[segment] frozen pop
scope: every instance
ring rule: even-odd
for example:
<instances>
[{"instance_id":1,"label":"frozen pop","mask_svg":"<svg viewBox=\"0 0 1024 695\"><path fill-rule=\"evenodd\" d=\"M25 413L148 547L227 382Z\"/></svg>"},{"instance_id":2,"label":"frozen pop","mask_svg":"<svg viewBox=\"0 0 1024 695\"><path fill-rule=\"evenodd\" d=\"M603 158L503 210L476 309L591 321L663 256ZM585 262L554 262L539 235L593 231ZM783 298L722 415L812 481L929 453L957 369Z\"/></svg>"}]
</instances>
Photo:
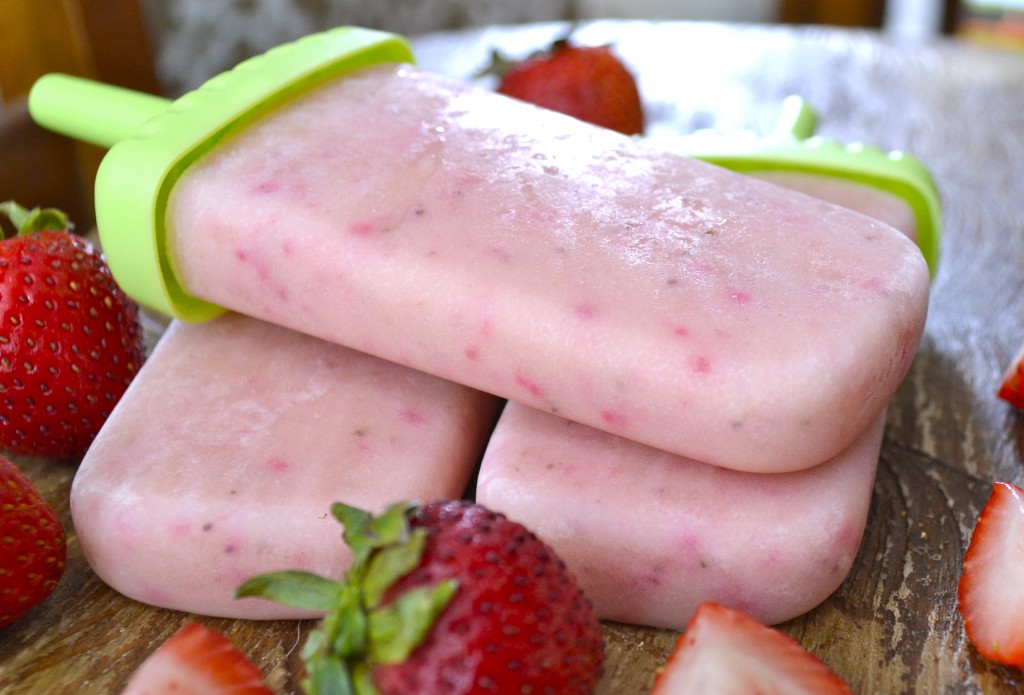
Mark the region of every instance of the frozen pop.
<instances>
[{"instance_id":1,"label":"frozen pop","mask_svg":"<svg viewBox=\"0 0 1024 695\"><path fill-rule=\"evenodd\" d=\"M141 228L114 210L129 200L158 201L143 213L161 274L148 282L167 282L165 305L194 298L307 333L697 460L742 470L781 471L806 468L843 452L877 418L909 367L922 332L928 299L928 270L919 250L896 230L855 213L535 107L418 70L408 64L378 63L299 89L220 128L215 145L177 158L149 195L132 192L151 166L140 153L223 95L227 82L265 74L249 64L150 119L137 135L116 144L105 159L98 184L98 225L115 274L129 263L116 248ZM37 85L34 113L46 112L47 86ZM130 293L138 283L127 276L122 283Z\"/></svg>"},{"instance_id":2,"label":"frozen pop","mask_svg":"<svg viewBox=\"0 0 1024 695\"><path fill-rule=\"evenodd\" d=\"M711 600L743 610L770 624L801 615L819 604L843 582L856 555L866 521L885 420L881 415L852 446L836 458L805 470L779 474L755 474L729 470L678 457L511 403L502 414L486 452L478 480L477 501L523 521L554 546L579 577L602 618L682 630L699 604ZM847 176L840 176L835 165L813 174L805 159L803 171L787 170L793 150L775 159L762 153L756 174L882 220L915 239L922 227L928 249L939 236L939 218L935 208L917 208L906 203L909 191L898 197L882 186L861 183L849 157L827 161L845 163ZM901 161L885 167L868 161L877 182L910 172ZM916 176L914 193L930 199L934 193L929 176Z\"/></svg>"},{"instance_id":3,"label":"frozen pop","mask_svg":"<svg viewBox=\"0 0 1024 695\"><path fill-rule=\"evenodd\" d=\"M765 622L778 623L805 613L826 599L844 580L857 553L866 522L885 418L880 415L848 449L833 459L806 470L777 474L762 474L729 470L673 455L511 402L507 404L488 446L479 475L476 500L525 524L552 546L572 570L602 619L681 630L702 601L716 601L745 611Z\"/></svg>"},{"instance_id":4,"label":"frozen pop","mask_svg":"<svg viewBox=\"0 0 1024 695\"><path fill-rule=\"evenodd\" d=\"M299 616L295 610L265 601L233 598L234 588L254 574L283 569L303 569L339 577L350 562L340 542L338 525L328 514L331 503L341 500L378 512L398 499L445 499L461 497L478 461L500 402L493 397L338 346L230 312L202 325L173 322L86 454L74 480L71 495L73 522L86 560L104 581L127 596L154 605L207 615L261 619Z\"/></svg>"}]
</instances>

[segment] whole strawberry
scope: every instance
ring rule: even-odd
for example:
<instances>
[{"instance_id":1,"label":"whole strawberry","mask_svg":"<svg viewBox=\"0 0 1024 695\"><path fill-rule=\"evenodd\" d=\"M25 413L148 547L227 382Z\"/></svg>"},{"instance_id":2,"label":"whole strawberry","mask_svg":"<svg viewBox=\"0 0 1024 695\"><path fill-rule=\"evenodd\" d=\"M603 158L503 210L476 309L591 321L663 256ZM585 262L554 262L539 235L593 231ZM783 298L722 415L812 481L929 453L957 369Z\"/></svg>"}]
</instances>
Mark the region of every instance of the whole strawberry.
<instances>
[{"instance_id":1,"label":"whole strawberry","mask_svg":"<svg viewBox=\"0 0 1024 695\"><path fill-rule=\"evenodd\" d=\"M144 360L142 334L136 307L115 283L102 256L85 239L70 232L71 226L58 210L27 210L11 202L0 204L0 211L11 217L19 234L0 243L0 448L17 453L72 460L80 459Z\"/></svg>"},{"instance_id":2,"label":"whole strawberry","mask_svg":"<svg viewBox=\"0 0 1024 695\"><path fill-rule=\"evenodd\" d=\"M66 560L66 544L64 532L53 510L39 494L25 475L9 460L0 455L0 628L14 622L49 596L57 585L63 573Z\"/></svg>"},{"instance_id":3,"label":"whole strawberry","mask_svg":"<svg viewBox=\"0 0 1024 695\"><path fill-rule=\"evenodd\" d=\"M633 76L608 46L584 46L572 45L565 39L554 43L551 48L515 64L503 71L497 91L501 93L629 135L642 135L644 128L644 115L638 88Z\"/></svg>"},{"instance_id":4,"label":"whole strawberry","mask_svg":"<svg viewBox=\"0 0 1024 695\"><path fill-rule=\"evenodd\" d=\"M592 694L601 675L603 659L602 633L590 604L562 562L538 538L521 525L474 503L456 501L431 503L421 507L406 503L394 505L378 518L342 504L332 505L332 514L345 525L345 539L352 548L353 562L343 584L298 571L254 577L238 589L238 596L261 596L299 607L327 612L321 626L309 636L303 652L309 678L303 683L308 693L349 692L361 695L524 693Z\"/></svg>"}]
</instances>

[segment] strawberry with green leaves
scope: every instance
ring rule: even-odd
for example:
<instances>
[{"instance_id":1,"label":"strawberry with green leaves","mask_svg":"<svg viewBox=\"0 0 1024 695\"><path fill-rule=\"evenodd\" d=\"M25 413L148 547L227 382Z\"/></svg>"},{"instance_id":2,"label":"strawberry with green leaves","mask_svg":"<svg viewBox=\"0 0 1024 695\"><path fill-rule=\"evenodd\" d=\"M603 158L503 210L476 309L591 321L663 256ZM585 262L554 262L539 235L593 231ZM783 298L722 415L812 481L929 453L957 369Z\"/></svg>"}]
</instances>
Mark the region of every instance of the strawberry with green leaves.
<instances>
[{"instance_id":1,"label":"strawberry with green leaves","mask_svg":"<svg viewBox=\"0 0 1024 695\"><path fill-rule=\"evenodd\" d=\"M585 46L573 44L564 39L555 42L550 48L510 65L499 57L495 58L495 72L501 72L497 92L629 135L643 134L645 118L637 84L633 76L609 46Z\"/></svg>"},{"instance_id":2,"label":"strawberry with green leaves","mask_svg":"<svg viewBox=\"0 0 1024 695\"><path fill-rule=\"evenodd\" d=\"M136 307L116 284L103 257L87 240L71 232L71 226L61 212L50 209L27 210L13 202L0 204L0 211L11 218L19 234L0 243L0 449L17 453L72 460L80 459L141 365L144 355L141 329Z\"/></svg>"},{"instance_id":3,"label":"strawberry with green leaves","mask_svg":"<svg viewBox=\"0 0 1024 695\"><path fill-rule=\"evenodd\" d=\"M188 622L143 661L130 679L122 695L273 695L271 690L265 685L256 666L220 632L195 622Z\"/></svg>"},{"instance_id":4,"label":"strawberry with green leaves","mask_svg":"<svg viewBox=\"0 0 1024 695\"><path fill-rule=\"evenodd\" d=\"M740 611L709 601L701 605L678 640L674 651L656 677L652 695L749 695L753 693L774 693L789 695L854 695L847 684L821 661L789 636L760 622Z\"/></svg>"},{"instance_id":5,"label":"strawberry with green leaves","mask_svg":"<svg viewBox=\"0 0 1024 695\"><path fill-rule=\"evenodd\" d=\"M958 587L958 602L966 633L981 655L994 661L1024 669L1024 490L1007 482L997 482L977 522L968 546Z\"/></svg>"},{"instance_id":6,"label":"strawberry with green leaves","mask_svg":"<svg viewBox=\"0 0 1024 695\"><path fill-rule=\"evenodd\" d=\"M601 674L603 659L602 632L591 606L565 566L547 546L520 524L478 505L463 500L425 504L398 503L378 517L336 502L331 513L345 526L344 537L352 549L353 562L342 583L298 571L257 576L238 588L238 596L260 596L301 608L327 612L322 623L308 638L302 653L308 675L304 685L307 693L477 695L495 692L576 695L593 692Z\"/></svg>"},{"instance_id":7,"label":"strawberry with green leaves","mask_svg":"<svg viewBox=\"0 0 1024 695\"><path fill-rule=\"evenodd\" d=\"M66 540L64 531L54 511L21 470L5 457L0 456L0 627L13 623L47 598L57 586L65 568L66 558Z\"/></svg>"}]
</instances>

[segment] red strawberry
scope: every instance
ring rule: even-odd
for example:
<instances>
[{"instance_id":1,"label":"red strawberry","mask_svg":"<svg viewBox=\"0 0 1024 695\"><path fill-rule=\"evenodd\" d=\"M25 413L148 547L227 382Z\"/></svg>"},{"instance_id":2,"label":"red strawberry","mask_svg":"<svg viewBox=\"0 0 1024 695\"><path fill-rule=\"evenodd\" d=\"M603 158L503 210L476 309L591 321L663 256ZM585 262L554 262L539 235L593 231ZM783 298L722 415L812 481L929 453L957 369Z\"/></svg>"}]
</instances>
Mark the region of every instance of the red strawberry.
<instances>
[{"instance_id":1,"label":"red strawberry","mask_svg":"<svg viewBox=\"0 0 1024 695\"><path fill-rule=\"evenodd\" d=\"M629 135L643 134L644 116L636 80L608 46L591 47L572 45L565 39L554 43L550 49L514 64L501 75L498 92Z\"/></svg>"},{"instance_id":2,"label":"red strawberry","mask_svg":"<svg viewBox=\"0 0 1024 695\"><path fill-rule=\"evenodd\" d=\"M9 460L0 455L0 627L13 623L49 596L57 585L64 571L66 559L65 534L53 510L39 494L27 477Z\"/></svg>"},{"instance_id":3,"label":"red strawberry","mask_svg":"<svg viewBox=\"0 0 1024 695\"><path fill-rule=\"evenodd\" d=\"M976 525L964 559L964 565L958 588L959 608L967 635L982 655L998 662L1024 668L1024 490L1009 483L999 482L994 484L993 491Z\"/></svg>"},{"instance_id":4,"label":"red strawberry","mask_svg":"<svg viewBox=\"0 0 1024 695\"><path fill-rule=\"evenodd\" d=\"M0 211L9 215L19 229L19 236L0 242L0 400L0 448L19 453L64 459L80 459L143 361L142 333L135 306L116 285L103 258L86 240L72 233L64 215L54 210L27 210L10 202L0 205Z\"/></svg>"},{"instance_id":5,"label":"red strawberry","mask_svg":"<svg viewBox=\"0 0 1024 695\"><path fill-rule=\"evenodd\" d=\"M1022 346L1004 374L1001 385L997 393L998 397L1006 401L1016 408L1024 409L1024 346Z\"/></svg>"},{"instance_id":6,"label":"red strawberry","mask_svg":"<svg viewBox=\"0 0 1024 695\"><path fill-rule=\"evenodd\" d=\"M704 603L697 610L664 667L657 675L652 695L724 695L758 693L786 695L853 695L846 683L817 658L784 633L764 625L742 612L714 603Z\"/></svg>"},{"instance_id":7,"label":"red strawberry","mask_svg":"<svg viewBox=\"0 0 1024 695\"><path fill-rule=\"evenodd\" d=\"M308 637L303 653L308 675L306 692L461 695L501 692L572 695L593 692L601 673L603 658L602 632L589 603L561 560L540 540L520 524L465 500L418 505L399 503L377 517L336 502L331 512L343 525L354 559L343 584L298 571L264 575L250 580L237 590L240 597L258 595L299 607L328 611L321 626Z\"/></svg>"},{"instance_id":8,"label":"red strawberry","mask_svg":"<svg viewBox=\"0 0 1024 695\"><path fill-rule=\"evenodd\" d=\"M264 685L259 670L220 632L194 622L187 623L144 660L132 676L122 695L218 695L226 692L235 695L272 695L272 691Z\"/></svg>"}]
</instances>

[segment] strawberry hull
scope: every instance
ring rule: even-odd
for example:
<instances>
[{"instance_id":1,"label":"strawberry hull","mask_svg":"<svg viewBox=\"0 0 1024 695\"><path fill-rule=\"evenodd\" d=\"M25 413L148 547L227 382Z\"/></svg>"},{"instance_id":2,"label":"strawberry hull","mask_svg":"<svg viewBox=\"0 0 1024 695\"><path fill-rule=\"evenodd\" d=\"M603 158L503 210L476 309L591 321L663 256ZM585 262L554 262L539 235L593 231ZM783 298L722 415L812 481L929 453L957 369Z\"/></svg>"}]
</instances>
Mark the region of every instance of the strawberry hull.
<instances>
[{"instance_id":1,"label":"strawberry hull","mask_svg":"<svg viewBox=\"0 0 1024 695\"><path fill-rule=\"evenodd\" d=\"M230 313L203 325L173 323L89 450L74 480L71 495L73 522L86 559L101 578L123 594L149 604L207 615L261 619L295 617L306 614L260 599L233 599L235 588L254 574L286 569L302 569L339 577L350 559L339 544L339 526L327 514L331 503L342 500L379 510L399 497L430 500L457 497L464 491L496 413L497 401L489 396L293 332Z\"/></svg>"}]
</instances>

